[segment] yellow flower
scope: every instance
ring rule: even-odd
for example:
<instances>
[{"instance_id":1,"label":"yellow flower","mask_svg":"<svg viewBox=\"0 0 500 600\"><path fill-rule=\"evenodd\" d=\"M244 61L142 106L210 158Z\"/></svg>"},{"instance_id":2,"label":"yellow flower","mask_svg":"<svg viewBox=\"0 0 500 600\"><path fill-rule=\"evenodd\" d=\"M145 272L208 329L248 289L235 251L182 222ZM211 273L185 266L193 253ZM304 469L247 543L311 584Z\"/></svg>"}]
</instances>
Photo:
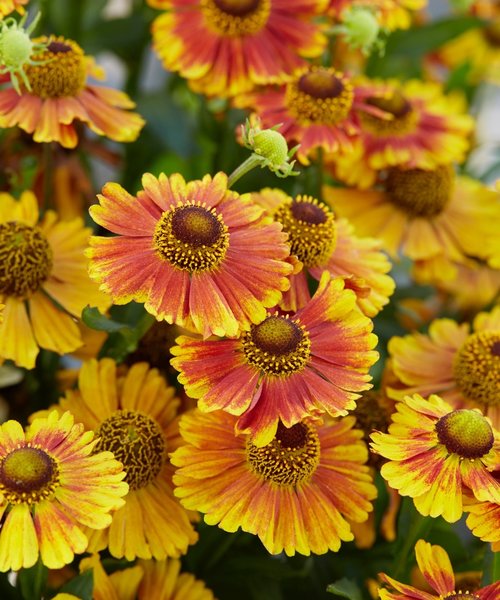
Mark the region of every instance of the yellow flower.
<instances>
[{"instance_id":1,"label":"yellow flower","mask_svg":"<svg viewBox=\"0 0 500 600\"><path fill-rule=\"evenodd\" d=\"M23 6L27 4L29 0L0 0L0 18L2 18L9 14L15 10L19 13L23 15L25 10Z\"/></svg>"}]
</instances>

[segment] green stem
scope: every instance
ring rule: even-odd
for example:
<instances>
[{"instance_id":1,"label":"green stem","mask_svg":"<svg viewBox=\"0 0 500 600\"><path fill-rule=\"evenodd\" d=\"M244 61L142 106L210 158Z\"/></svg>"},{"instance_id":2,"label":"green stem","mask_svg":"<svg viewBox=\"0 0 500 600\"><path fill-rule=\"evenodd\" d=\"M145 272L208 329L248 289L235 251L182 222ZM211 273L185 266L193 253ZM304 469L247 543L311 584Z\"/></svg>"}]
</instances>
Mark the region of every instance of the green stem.
<instances>
[{"instance_id":1,"label":"green stem","mask_svg":"<svg viewBox=\"0 0 500 600\"><path fill-rule=\"evenodd\" d=\"M243 176L260 164L260 159L255 155L253 154L248 158L240 165L229 175L228 182L228 188L230 188Z\"/></svg>"},{"instance_id":2,"label":"green stem","mask_svg":"<svg viewBox=\"0 0 500 600\"><path fill-rule=\"evenodd\" d=\"M416 511L415 511L404 545L398 553L390 576L397 580L398 580L406 575L409 557L413 551L416 543L420 538L425 538L428 534L434 521L429 517L425 517Z\"/></svg>"}]
</instances>

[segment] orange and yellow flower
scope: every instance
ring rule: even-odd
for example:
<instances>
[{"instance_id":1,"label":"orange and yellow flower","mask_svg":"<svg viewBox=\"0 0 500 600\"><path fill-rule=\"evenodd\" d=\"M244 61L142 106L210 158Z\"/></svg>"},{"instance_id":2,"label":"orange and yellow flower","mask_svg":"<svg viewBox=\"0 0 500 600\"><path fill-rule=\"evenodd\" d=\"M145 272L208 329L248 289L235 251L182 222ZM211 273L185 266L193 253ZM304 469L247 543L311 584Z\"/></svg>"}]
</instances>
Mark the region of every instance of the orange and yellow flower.
<instances>
[{"instance_id":1,"label":"orange and yellow flower","mask_svg":"<svg viewBox=\"0 0 500 600\"><path fill-rule=\"evenodd\" d=\"M0 18L2 18L9 14L15 10L20 14L24 14L25 10L24 7L28 2L30 0L0 0Z\"/></svg>"},{"instance_id":2,"label":"orange and yellow flower","mask_svg":"<svg viewBox=\"0 0 500 600\"><path fill-rule=\"evenodd\" d=\"M440 515L450 523L456 522L463 514L463 494L469 492L481 501L500 503L500 484L489 471L500 461L500 436L492 427L489 421L476 409L465 409L455 410L437 395L431 395L427 400L416 394L398 402L387 434L379 432L372 433L372 449L389 460L381 468L381 474L391 487L399 491L400 495L412 497L416 508L424 516L436 517Z\"/></svg>"},{"instance_id":3,"label":"orange and yellow flower","mask_svg":"<svg viewBox=\"0 0 500 600\"><path fill-rule=\"evenodd\" d=\"M451 319L436 319L430 325L428 334L415 333L402 337L394 337L389 341L388 350L392 359L390 368L396 380L387 389L388 394L395 399L402 399L404 395L416 393L424 395L435 392L456 408L478 408L491 419L496 429L500 428L500 307L496 307L490 313L484 312L477 315L474 320L472 330L468 323L458 323Z\"/></svg>"},{"instance_id":4,"label":"orange and yellow flower","mask_svg":"<svg viewBox=\"0 0 500 600\"><path fill-rule=\"evenodd\" d=\"M432 169L440 165L462 161L469 146L469 138L474 126L473 118L466 113L466 104L461 94L444 95L442 85L436 82L425 82L413 80L403 83L395 80L367 82L372 88L372 95L365 102L379 108L384 113L378 114L359 112L360 133L352 148L335 154L329 157L335 176L347 185L367 189L375 184L379 170L396 166L402 166L410 168Z\"/></svg>"},{"instance_id":5,"label":"orange and yellow flower","mask_svg":"<svg viewBox=\"0 0 500 600\"><path fill-rule=\"evenodd\" d=\"M58 569L71 562L75 555L85 551L89 542L83 528L100 529L108 527L112 519L110 512L124 505L123 497L128 490L122 465L108 452L99 452L92 432L84 432L83 424L75 424L72 415L67 412L60 416L54 410L45 418L35 419L25 433L17 421L10 420L0 426L0 511L2 523L0 534L0 572L32 567L40 559L49 568Z\"/></svg>"},{"instance_id":6,"label":"orange and yellow flower","mask_svg":"<svg viewBox=\"0 0 500 600\"><path fill-rule=\"evenodd\" d=\"M328 206L309 196L299 196L293 199L281 190L268 188L252 195L253 200L265 208L270 215L283 226L283 231L288 234L288 242L291 247L291 254L296 256L303 265L303 270L290 276L290 290L284 293L280 308L286 311L296 311L304 306L311 298L307 278L308 274L319 281L325 269L333 276L344 278L346 287L351 289L356 293L358 306L368 317L374 317L389 301L395 287L393 279L387 274L391 268L391 263L380 249L381 245L379 241L371 238L360 238L354 235L352 225L345 219L335 220L332 212Z\"/></svg>"},{"instance_id":7,"label":"orange and yellow flower","mask_svg":"<svg viewBox=\"0 0 500 600\"><path fill-rule=\"evenodd\" d=\"M381 600L440 600L444 598L460 600L496 600L500 592L500 582L495 582L490 585L469 592L457 587L455 575L447 553L443 548L420 539L415 546L416 561L423 577L432 590L431 592L420 590L412 586L399 582L383 573L379 574L380 580L390 588L379 588L379 596Z\"/></svg>"},{"instance_id":8,"label":"orange and yellow flower","mask_svg":"<svg viewBox=\"0 0 500 600\"><path fill-rule=\"evenodd\" d=\"M324 197L337 214L350 220L358 235L378 237L388 252L395 257L401 254L415 260L439 260L443 270L441 277L451 279L457 275L451 261L462 263L470 256L486 260L490 260L499 254L499 240L497 224L500 218L500 205L497 192L470 178L455 175L449 166L442 166L432 170L394 168L389 170L383 190L376 189L363 191L325 186Z\"/></svg>"},{"instance_id":9,"label":"orange and yellow flower","mask_svg":"<svg viewBox=\"0 0 500 600\"><path fill-rule=\"evenodd\" d=\"M378 340L372 332L373 323L356 308L356 295L350 290L345 290L342 278L333 279L325 272L316 293L306 306L293 315L270 314L259 324L244 332L239 339L204 341L186 336L177 338L178 345L170 350L174 356L170 363L181 373L178 378L189 396L199 399L198 406L204 413L221 409L238 416L237 429L241 432L250 433L254 444L264 446L273 439L280 421L288 428L310 415L326 412L333 416L344 415L355 406L359 392L371 388L368 370L378 357L378 353L372 350Z\"/></svg>"},{"instance_id":10,"label":"orange and yellow flower","mask_svg":"<svg viewBox=\"0 0 500 600\"><path fill-rule=\"evenodd\" d=\"M213 334L235 336L241 328L260 321L266 316L266 307L276 306L289 285L288 276L294 268L287 261L289 249L280 225L264 217L264 210L253 204L248 194L241 196L227 189L227 175L219 173L213 178L207 175L201 180L187 182L178 174L156 177L146 173L142 179L144 189L134 198L117 184L105 184L99 206L91 207L91 214L96 222L118 235L114 237L95 237L90 240L90 277L102 283L101 288L109 292L118 305L134 300L145 303L145 309L159 319L193 329L207 337Z\"/></svg>"},{"instance_id":11,"label":"orange and yellow flower","mask_svg":"<svg viewBox=\"0 0 500 600\"><path fill-rule=\"evenodd\" d=\"M78 142L76 122L83 122L95 133L120 142L128 142L136 140L145 121L136 113L129 112L135 105L125 93L118 90L87 83L87 77L103 78L104 74L74 41L60 37L52 38L43 37L35 41L47 43L47 49L37 55L37 64L26 65L25 70L30 86L30 91L23 86L19 95L12 85L0 89L0 126L5 128L17 126L32 135L35 142L57 142L67 148L75 148Z\"/></svg>"},{"instance_id":12,"label":"orange and yellow flower","mask_svg":"<svg viewBox=\"0 0 500 600\"><path fill-rule=\"evenodd\" d=\"M172 387L168 387L165 379L145 363L136 363L122 374L118 373L115 361L105 358L100 361L92 360L83 364L79 377L77 390L68 390L59 403L59 410L69 410L86 429L95 431L98 438L97 450L110 450L123 464L129 489L124 505L115 513L108 527L98 532L89 532L89 551L94 553L108 547L111 556L132 560L137 557L163 559L167 557L176 557L187 551L188 546L198 539L185 511L174 497L172 481L173 469L167 455L181 443L178 431L177 414L179 402Z\"/></svg>"},{"instance_id":13,"label":"orange and yellow flower","mask_svg":"<svg viewBox=\"0 0 500 600\"><path fill-rule=\"evenodd\" d=\"M97 306L103 310L109 306L109 300L87 276L87 261L83 254L92 230L84 227L81 218L59 223L56 213L48 211L40 223L37 199L31 191L22 193L19 202L6 193L0 194L0 301L5 304L3 321L0 325L0 359L10 359L20 366L33 369L40 347L62 354L73 351L84 343L74 317L80 317L82 309L88 305Z\"/></svg>"},{"instance_id":14,"label":"orange and yellow flower","mask_svg":"<svg viewBox=\"0 0 500 600\"><path fill-rule=\"evenodd\" d=\"M472 495L466 495L464 498L464 511L468 513L466 524L475 536L486 542L491 543L493 552L500 552L500 503L480 502ZM498 469L493 472L493 476L500 482L500 470Z\"/></svg>"},{"instance_id":15,"label":"orange and yellow flower","mask_svg":"<svg viewBox=\"0 0 500 600\"><path fill-rule=\"evenodd\" d=\"M367 450L360 431L353 429L355 418L348 417L335 421L326 417L324 422L304 420L287 429L280 423L270 443L264 447L256 447L248 436L235 436L236 417L221 411L205 414L196 409L182 416L180 430L185 442L171 457L177 468L174 478L175 493L186 508L202 512L206 523L217 526L230 533L239 529L257 535L268 551L274 555L283 551L288 555L316 553L321 554L339 549L341 542L354 539L346 518L356 522L365 521L372 508L370 501L377 495L366 466Z\"/></svg>"},{"instance_id":16,"label":"orange and yellow flower","mask_svg":"<svg viewBox=\"0 0 500 600\"><path fill-rule=\"evenodd\" d=\"M359 120L358 111L365 111L374 114L385 114L376 106L367 104L365 100L374 94L370 86L359 87L354 85L346 74L331 68L312 65L296 70L285 86L278 88L242 95L235 99L235 104L241 108L250 108L260 118L263 129L281 124L280 131L290 145L300 144L296 156L306 166L319 148L328 153L336 153L341 147L349 149L355 136L359 134Z\"/></svg>"},{"instance_id":17,"label":"orange and yellow flower","mask_svg":"<svg viewBox=\"0 0 500 600\"><path fill-rule=\"evenodd\" d=\"M154 47L166 69L178 72L186 79L194 90L209 95L230 96L250 90L258 84L281 83L296 69L306 64L304 59L318 56L323 52L327 42L320 25L313 20L325 9L326 0L210 0L148 0L149 5L169 11L155 19L152 27Z\"/></svg>"}]
</instances>

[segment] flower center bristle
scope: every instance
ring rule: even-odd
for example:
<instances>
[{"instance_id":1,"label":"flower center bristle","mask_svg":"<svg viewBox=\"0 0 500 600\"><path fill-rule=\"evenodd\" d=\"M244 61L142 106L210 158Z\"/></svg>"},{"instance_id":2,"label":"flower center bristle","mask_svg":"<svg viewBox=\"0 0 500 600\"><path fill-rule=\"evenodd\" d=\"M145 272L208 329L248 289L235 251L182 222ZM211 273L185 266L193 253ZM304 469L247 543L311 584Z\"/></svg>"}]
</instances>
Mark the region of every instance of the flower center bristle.
<instances>
[{"instance_id":1,"label":"flower center bristle","mask_svg":"<svg viewBox=\"0 0 500 600\"><path fill-rule=\"evenodd\" d=\"M266 374L278 376L289 375L304 368L310 355L310 339L304 328L297 322L282 316L273 315L267 317L261 324L252 326L251 330L242 334L242 348L247 363L258 368Z\"/></svg>"},{"instance_id":2,"label":"flower center bristle","mask_svg":"<svg viewBox=\"0 0 500 600\"><path fill-rule=\"evenodd\" d=\"M453 373L456 384L467 398L488 406L495 406L500 404L500 331L483 331L469 335L456 355L453 364Z\"/></svg>"},{"instance_id":3,"label":"flower center bristle","mask_svg":"<svg viewBox=\"0 0 500 600\"><path fill-rule=\"evenodd\" d=\"M493 446L494 440L494 435L491 426L484 416L475 410L462 409L455 410L440 418L436 424L436 430L439 441L446 447L449 452L459 455L462 458L473 459L482 457L490 451Z\"/></svg>"},{"instance_id":4,"label":"flower center bristle","mask_svg":"<svg viewBox=\"0 0 500 600\"><path fill-rule=\"evenodd\" d=\"M216 33L225 37L238 37L255 35L264 28L269 18L271 7L270 0L201 0L200 5L208 28Z\"/></svg>"},{"instance_id":5,"label":"flower center bristle","mask_svg":"<svg viewBox=\"0 0 500 600\"><path fill-rule=\"evenodd\" d=\"M309 479L314 473L319 463L320 453L320 447L318 435L313 427L302 423L298 423L287 429L280 421L274 440L265 447L259 448L250 442L247 445L247 458L251 467L256 474L260 475L267 481L286 486L294 486Z\"/></svg>"},{"instance_id":6,"label":"flower center bristle","mask_svg":"<svg viewBox=\"0 0 500 600\"><path fill-rule=\"evenodd\" d=\"M439 215L450 200L454 176L452 169L448 166L441 166L434 170L408 169L402 169L394 168L389 171L385 184L386 191L392 203L405 212L412 218L430 218Z\"/></svg>"},{"instance_id":7,"label":"flower center bristle","mask_svg":"<svg viewBox=\"0 0 500 600\"><path fill-rule=\"evenodd\" d=\"M347 117L352 106L354 95L352 86L343 74L331 68L316 67L312 66L309 71L301 76L295 81L288 84L286 94L286 101L289 111L297 121L307 124L316 123L320 124L333 125L340 123Z\"/></svg>"},{"instance_id":8,"label":"flower center bristle","mask_svg":"<svg viewBox=\"0 0 500 600\"><path fill-rule=\"evenodd\" d=\"M117 410L100 425L96 432L98 439L95 452L110 451L114 453L116 459L122 463L126 474L125 481L129 484L130 490L136 490L144 487L156 478L162 468L166 458L166 442L159 424L149 416L134 410Z\"/></svg>"},{"instance_id":9,"label":"flower center bristle","mask_svg":"<svg viewBox=\"0 0 500 600\"><path fill-rule=\"evenodd\" d=\"M288 234L288 242L291 247L290 252L294 255L309 268L315 267L324 264L335 247L336 239L336 227L333 213L326 206L321 204L315 199L309 196L298 196L294 201L287 200L279 206L274 215L275 220L282 224L284 232Z\"/></svg>"},{"instance_id":10,"label":"flower center bristle","mask_svg":"<svg viewBox=\"0 0 500 600\"><path fill-rule=\"evenodd\" d=\"M46 238L38 227L33 227L17 222L0 223L0 293L19 298L24 298L29 296L39 289L40 285L47 279L51 272L53 263L52 256L52 251Z\"/></svg>"},{"instance_id":11,"label":"flower center bristle","mask_svg":"<svg viewBox=\"0 0 500 600\"><path fill-rule=\"evenodd\" d=\"M59 484L59 470L56 461L44 451L36 447L24 446L12 451L0 460L0 492L8 503L15 504L23 503L30 504L35 504L49 497Z\"/></svg>"},{"instance_id":12,"label":"flower center bristle","mask_svg":"<svg viewBox=\"0 0 500 600\"><path fill-rule=\"evenodd\" d=\"M210 270L214 270L225 257L229 244L229 235L221 215L213 208L209 209L199 204L180 206L164 213L157 224L153 238L154 247L161 258L168 261L176 268L189 271L190 273Z\"/></svg>"},{"instance_id":13,"label":"flower center bristle","mask_svg":"<svg viewBox=\"0 0 500 600\"><path fill-rule=\"evenodd\" d=\"M31 87L31 93L41 98L49 98L72 97L77 96L84 87L86 79L86 69L83 50L74 42L63 38L57 38L48 43L46 50L37 55L37 64L27 65L26 74ZM36 41L48 41L47 37Z\"/></svg>"}]
</instances>

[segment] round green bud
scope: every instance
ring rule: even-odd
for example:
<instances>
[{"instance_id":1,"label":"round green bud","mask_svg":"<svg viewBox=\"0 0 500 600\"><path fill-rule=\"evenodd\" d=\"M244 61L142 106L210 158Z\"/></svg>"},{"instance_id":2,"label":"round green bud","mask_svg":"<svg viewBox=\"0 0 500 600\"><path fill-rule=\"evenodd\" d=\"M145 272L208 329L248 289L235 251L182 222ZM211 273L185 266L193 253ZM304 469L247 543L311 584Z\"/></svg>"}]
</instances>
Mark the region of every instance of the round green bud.
<instances>
[{"instance_id":1,"label":"round green bud","mask_svg":"<svg viewBox=\"0 0 500 600\"><path fill-rule=\"evenodd\" d=\"M33 43L27 33L21 29L12 28L6 30L0 34L0 60L2 64L11 69L20 69L24 64L28 63L33 50Z\"/></svg>"},{"instance_id":2,"label":"round green bud","mask_svg":"<svg viewBox=\"0 0 500 600\"><path fill-rule=\"evenodd\" d=\"M287 143L282 134L277 131L271 129L268 129L257 132L253 137L253 149L255 153L267 159L273 166L278 167L284 164L288 158L288 148Z\"/></svg>"},{"instance_id":3,"label":"round green bud","mask_svg":"<svg viewBox=\"0 0 500 600\"><path fill-rule=\"evenodd\" d=\"M370 48L376 40L380 31L380 27L376 17L370 9L361 7L355 7L344 12L342 18L344 33L347 39L348 43L354 47Z\"/></svg>"}]
</instances>

